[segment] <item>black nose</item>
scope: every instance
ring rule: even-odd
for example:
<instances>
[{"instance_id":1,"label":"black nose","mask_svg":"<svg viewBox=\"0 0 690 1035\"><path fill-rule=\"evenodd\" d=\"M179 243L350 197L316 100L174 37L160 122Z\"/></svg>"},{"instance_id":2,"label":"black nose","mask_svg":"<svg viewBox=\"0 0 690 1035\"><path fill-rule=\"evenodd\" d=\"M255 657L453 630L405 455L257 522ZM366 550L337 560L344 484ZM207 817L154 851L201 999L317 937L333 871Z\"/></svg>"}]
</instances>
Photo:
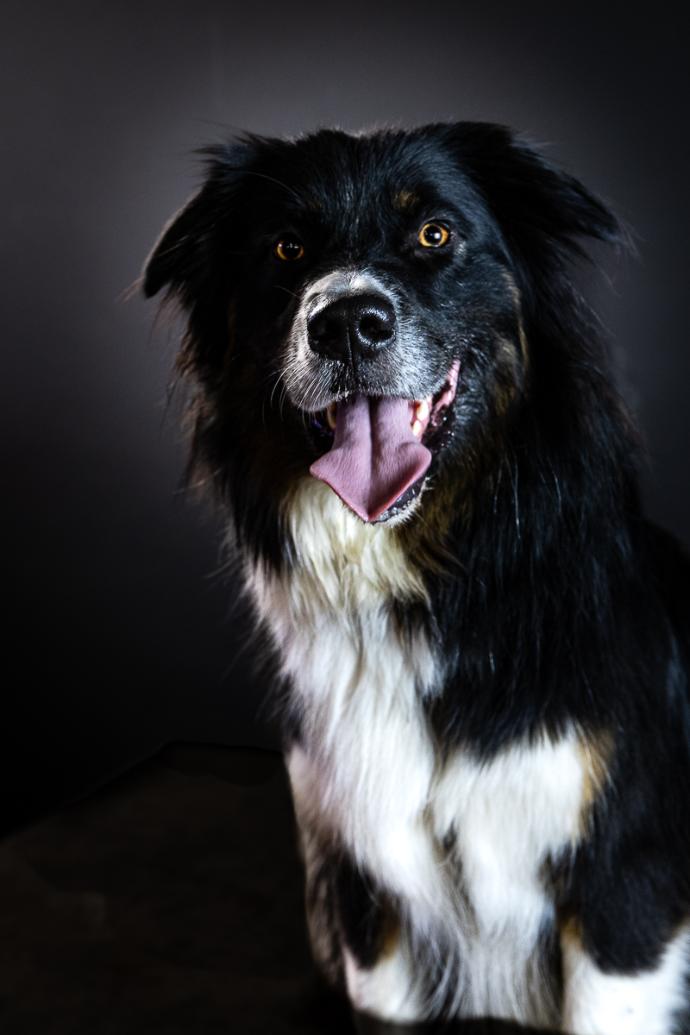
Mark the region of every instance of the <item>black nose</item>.
<instances>
[{"instance_id":1,"label":"black nose","mask_svg":"<svg viewBox=\"0 0 690 1035\"><path fill-rule=\"evenodd\" d=\"M310 347L318 354L329 358L342 360L372 357L377 352L391 344L394 338L396 321L394 308L383 296L372 294L360 294L342 297L330 303L308 320L308 335Z\"/></svg>"}]
</instances>

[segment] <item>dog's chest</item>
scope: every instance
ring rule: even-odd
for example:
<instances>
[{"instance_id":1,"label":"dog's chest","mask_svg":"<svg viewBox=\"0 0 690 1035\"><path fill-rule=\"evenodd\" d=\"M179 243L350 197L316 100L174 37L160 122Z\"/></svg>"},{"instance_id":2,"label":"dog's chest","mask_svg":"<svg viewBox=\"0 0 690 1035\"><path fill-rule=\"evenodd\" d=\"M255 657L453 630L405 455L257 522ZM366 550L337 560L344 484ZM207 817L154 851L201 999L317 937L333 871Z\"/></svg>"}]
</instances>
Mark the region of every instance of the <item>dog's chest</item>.
<instances>
[{"instance_id":1,"label":"dog's chest","mask_svg":"<svg viewBox=\"0 0 690 1035\"><path fill-rule=\"evenodd\" d=\"M551 918L552 906L543 882L543 863L577 838L583 794L583 767L575 736L512 746L482 763L468 751L455 750L443 763L425 718L425 698L440 691L441 664L423 633L403 634L392 616L389 597L396 591L415 592L414 577L394 550L367 552L369 541L358 540L357 563L333 560L333 551L313 549L303 566L280 578L252 569L249 578L257 606L278 647L303 732L300 746L293 749L289 766L299 821L341 842L371 876L405 902L413 922L450 931L462 956L473 961L473 1005L481 1007L479 988L486 990L485 1007L515 1009L508 1001L519 984L524 985L538 935Z\"/></svg>"}]
</instances>

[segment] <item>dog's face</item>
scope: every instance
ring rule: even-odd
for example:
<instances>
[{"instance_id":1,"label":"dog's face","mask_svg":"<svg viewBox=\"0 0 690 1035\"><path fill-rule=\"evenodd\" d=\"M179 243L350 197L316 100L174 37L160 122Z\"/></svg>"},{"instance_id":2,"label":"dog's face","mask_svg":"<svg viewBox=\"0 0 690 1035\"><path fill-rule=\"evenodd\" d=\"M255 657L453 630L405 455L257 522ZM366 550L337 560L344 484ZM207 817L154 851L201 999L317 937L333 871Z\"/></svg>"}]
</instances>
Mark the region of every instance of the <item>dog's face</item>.
<instances>
[{"instance_id":1,"label":"dog's face","mask_svg":"<svg viewBox=\"0 0 690 1035\"><path fill-rule=\"evenodd\" d=\"M531 359L526 328L533 294L532 274L551 274L575 232L604 235L614 228L610 215L578 185L498 127L459 123L357 136L327 130L293 142L251 138L211 151L207 183L165 231L146 267L145 291L151 295L166 285L190 313L184 364L201 384L196 443L218 476L235 494L250 493L277 509L295 478L308 472L327 483L362 520L379 522L414 514L443 479L469 463L480 443L507 423L524 395Z\"/></svg>"}]
</instances>

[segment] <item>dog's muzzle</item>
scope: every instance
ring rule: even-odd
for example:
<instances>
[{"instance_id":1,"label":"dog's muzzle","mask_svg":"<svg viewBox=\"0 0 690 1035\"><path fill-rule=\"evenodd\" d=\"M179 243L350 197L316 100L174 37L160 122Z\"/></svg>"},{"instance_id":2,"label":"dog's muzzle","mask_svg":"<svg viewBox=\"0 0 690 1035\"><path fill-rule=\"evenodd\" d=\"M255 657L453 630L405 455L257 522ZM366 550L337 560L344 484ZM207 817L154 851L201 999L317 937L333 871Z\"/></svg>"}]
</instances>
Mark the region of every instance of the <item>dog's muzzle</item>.
<instances>
[{"instance_id":1,"label":"dog's muzzle","mask_svg":"<svg viewBox=\"0 0 690 1035\"><path fill-rule=\"evenodd\" d=\"M289 342L292 366L287 375L295 405L312 413L323 452L310 466L310 474L329 485L349 509L366 522L384 520L413 492L417 492L433 458L430 447L455 396L459 363L454 361L441 385L420 394L409 388L410 380L403 361L410 356L410 329L399 315L399 302L389 287L368 271L342 270L325 275L306 289L295 317Z\"/></svg>"}]
</instances>

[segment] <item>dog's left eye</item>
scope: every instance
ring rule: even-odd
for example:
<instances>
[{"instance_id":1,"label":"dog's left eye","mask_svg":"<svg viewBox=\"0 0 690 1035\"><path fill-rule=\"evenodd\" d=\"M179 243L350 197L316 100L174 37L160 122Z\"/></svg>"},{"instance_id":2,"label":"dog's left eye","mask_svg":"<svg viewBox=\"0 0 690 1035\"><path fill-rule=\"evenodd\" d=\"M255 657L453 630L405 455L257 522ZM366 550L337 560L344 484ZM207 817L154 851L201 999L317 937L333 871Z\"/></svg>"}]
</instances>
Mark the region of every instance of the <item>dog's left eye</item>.
<instances>
[{"instance_id":1,"label":"dog's left eye","mask_svg":"<svg viewBox=\"0 0 690 1035\"><path fill-rule=\"evenodd\" d=\"M293 234L286 234L274 245L274 255L282 261L295 261L301 259L304 255L305 250L300 240Z\"/></svg>"},{"instance_id":2,"label":"dog's left eye","mask_svg":"<svg viewBox=\"0 0 690 1035\"><path fill-rule=\"evenodd\" d=\"M450 232L447 226L439 222L428 222L423 225L419 231L418 236L418 240L421 245L426 248L440 248L447 244L450 237Z\"/></svg>"}]
</instances>

